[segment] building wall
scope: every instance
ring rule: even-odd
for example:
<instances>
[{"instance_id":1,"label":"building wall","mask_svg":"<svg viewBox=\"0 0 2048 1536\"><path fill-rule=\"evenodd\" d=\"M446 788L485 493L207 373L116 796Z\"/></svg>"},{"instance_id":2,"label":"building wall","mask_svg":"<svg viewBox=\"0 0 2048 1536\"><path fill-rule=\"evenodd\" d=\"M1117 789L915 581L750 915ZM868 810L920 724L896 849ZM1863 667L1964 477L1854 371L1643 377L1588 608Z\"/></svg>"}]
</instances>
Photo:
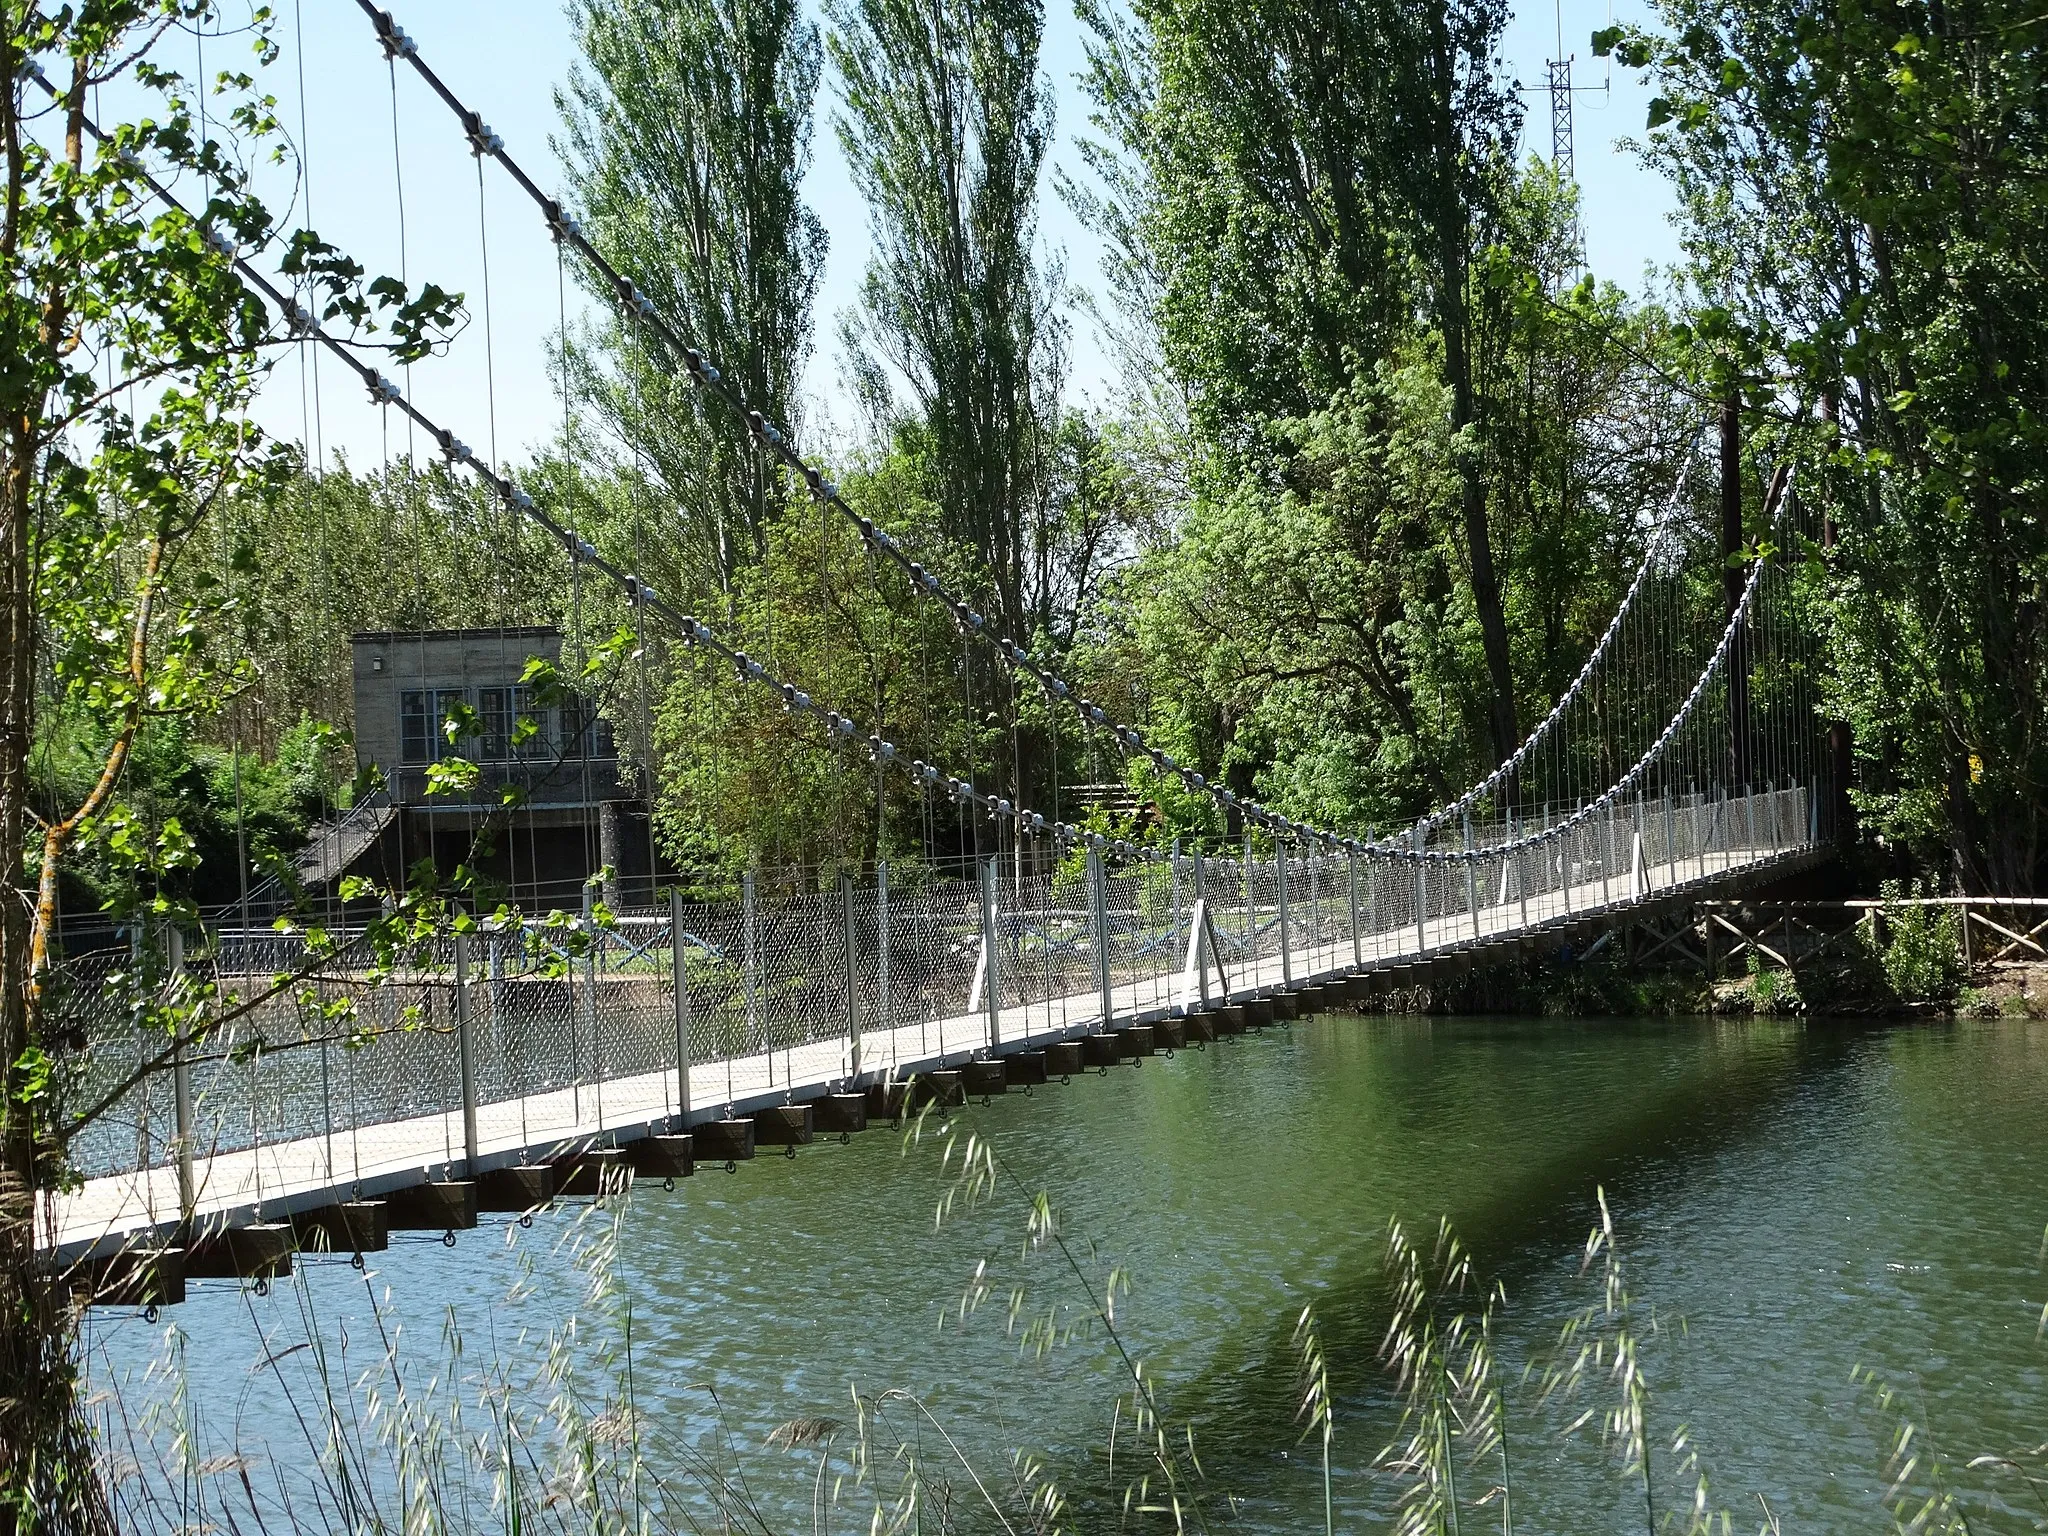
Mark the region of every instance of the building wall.
<instances>
[{"instance_id":1,"label":"building wall","mask_svg":"<svg viewBox=\"0 0 2048 1536\"><path fill-rule=\"evenodd\" d=\"M482 690L516 687L530 657L558 662L562 638L553 628L511 628L422 632L371 632L352 637L357 759L360 765L377 765L398 804L413 805L426 800L427 764L404 762L403 701L407 692L459 692L471 709L483 709ZM495 762L486 758L482 742L466 741L456 750L479 763L483 771L475 800L494 804L503 785L518 782L535 805L591 804L635 796L638 786L621 783L615 756L608 749L608 730L592 730L593 749L587 756L561 751L562 710L534 708L542 732L515 755ZM429 722L438 727L437 711Z\"/></svg>"}]
</instances>

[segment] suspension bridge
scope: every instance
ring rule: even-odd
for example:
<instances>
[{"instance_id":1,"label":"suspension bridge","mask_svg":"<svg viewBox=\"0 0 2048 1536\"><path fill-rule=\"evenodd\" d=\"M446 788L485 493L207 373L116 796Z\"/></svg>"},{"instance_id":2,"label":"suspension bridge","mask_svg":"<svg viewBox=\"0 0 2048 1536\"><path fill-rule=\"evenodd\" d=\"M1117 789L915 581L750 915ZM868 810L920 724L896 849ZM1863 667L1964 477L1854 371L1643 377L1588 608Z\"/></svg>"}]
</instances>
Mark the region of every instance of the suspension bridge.
<instances>
[{"instance_id":1,"label":"suspension bridge","mask_svg":"<svg viewBox=\"0 0 2048 1536\"><path fill-rule=\"evenodd\" d=\"M813 697L599 548L317 321L259 251L220 250L302 350L320 349L360 382L377 411L401 416L511 515L544 529L583 584L610 589L647 658L654 638L699 654L809 723L848 773L894 775L975 830L976 856L746 878L730 899L668 901L594 917L511 915L379 952L343 911L323 930L256 927L245 904L202 933L138 933L129 950L69 960L55 989L57 1033L88 1043L72 1102L95 1109L66 1147L77 1180L40 1196L51 1251L103 1302L176 1301L188 1278L272 1276L306 1250L362 1255L407 1230L454 1241L491 1211L517 1217L558 1198L597 1195L628 1176L665 1181L860 1129L913 1107L1046 1084L1165 1050L1202 1046L1312 1010L1342 1006L1451 968L1595 943L1594 935L1774 880L1825 857L1834 831L1798 588L1799 505L1783 465L1762 496L1764 538L1736 546L1689 515L1686 475L1637 521L1641 552L1622 600L1579 671L1518 749L1476 784L1392 837L1317 826L1278 812L1179 763L1013 638L841 493L596 246L432 67L391 14L357 0L397 79L402 66L447 110L455 140L506 176L560 250L584 263L621 316L881 564L949 615L966 643L1149 775L1221 810L1234 846L1197 852L1089 830L910 754L885 729ZM166 1034L150 1001L190 1006L192 1022ZM137 180L168 205L176 192L138 165Z\"/></svg>"}]
</instances>

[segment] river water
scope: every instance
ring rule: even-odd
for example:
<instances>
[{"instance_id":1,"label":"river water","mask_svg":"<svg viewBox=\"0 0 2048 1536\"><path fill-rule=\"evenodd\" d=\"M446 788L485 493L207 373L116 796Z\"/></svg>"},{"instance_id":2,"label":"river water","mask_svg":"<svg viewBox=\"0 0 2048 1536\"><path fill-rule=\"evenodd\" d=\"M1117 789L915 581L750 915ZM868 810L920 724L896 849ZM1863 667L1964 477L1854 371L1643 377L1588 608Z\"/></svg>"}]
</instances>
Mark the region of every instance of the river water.
<instances>
[{"instance_id":1,"label":"river water","mask_svg":"<svg viewBox=\"0 0 2048 1536\"><path fill-rule=\"evenodd\" d=\"M1954 1465L2048 1439L2042 1240L2048 1213L2048 1025L2007 1022L1855 1030L1770 1023L1366 1019L1332 1016L969 1108L953 1123L991 1139L1004 1173L993 1196L934 1218L951 1178L932 1135L915 1147L889 1130L635 1192L616 1230L613 1309L580 1307L576 1378L591 1407L604 1406L603 1345L624 1371L623 1300L630 1300L632 1389L658 1463L691 1446L723 1464L737 1446L750 1492L777 1529L809 1530L816 1454L763 1448L770 1428L801 1415L851 1419L851 1388L918 1394L928 1466L944 1465L941 1425L985 1477L1010 1477L1012 1447L1033 1452L1070 1498L1080 1528L1111 1529L1132 1462L1122 1360L1088 1310L1117 1273L1117 1334L1152 1381L1168 1421L1193 1428L1210 1517L1254 1532L1315 1530L1323 1520L1321 1463L1293 1417L1302 1375L1291 1335L1304 1303L1315 1306L1336 1398L1332 1498L1343 1529L1391 1521L1400 1480L1376 1466L1399 1418L1399 1395L1380 1354L1391 1305L1385 1258L1390 1217L1425 1243L1446 1218L1473 1253L1472 1301L1501 1286L1494 1333L1517 1532L1640 1531L1691 1492L1696 1475L1671 1448L1681 1433L1738 1529L1758 1529L1769 1507L1789 1530L1884 1530L1885 1459L1902 1413ZM401 1238L365 1278L324 1260L260 1298L216 1283L155 1325L113 1317L93 1323L94 1370L134 1404L167 1388L142 1378L173 1326L184 1340L182 1380L212 1442L234 1439L258 1466L304 1466L294 1393L258 1361L314 1334L354 1369L376 1356L375 1294L422 1393L459 1329L463 1380L495 1354L518 1377L588 1283L567 1249L609 1231L594 1212L560 1211L525 1232L488 1224L455 1247ZM1602 1188L1614 1217L1646 1383L1651 1507L1592 1425L1565 1435L1571 1417L1615 1400L1597 1372L1575 1403L1546 1402L1525 1375L1557 1357L1560 1326L1601 1297L1601 1273L1581 1269ZM1983 1468L1954 1477L1995 1529L2031 1529L2017 1480ZM1029 1194L1047 1193L1068 1249L1025 1250ZM1053 1306L1076 1328L1043 1357L1018 1346L1027 1324ZM1498 1456L1459 1468L1465 1497L1501 1477ZM986 1529L958 1472L953 1495L965 1529ZM1899 1402L1881 1409L1857 1367L1891 1382ZM961 1319L979 1265L987 1299ZM1465 1529L1501 1528L1498 1506ZM919 1422L897 1401L890 1423Z\"/></svg>"}]
</instances>

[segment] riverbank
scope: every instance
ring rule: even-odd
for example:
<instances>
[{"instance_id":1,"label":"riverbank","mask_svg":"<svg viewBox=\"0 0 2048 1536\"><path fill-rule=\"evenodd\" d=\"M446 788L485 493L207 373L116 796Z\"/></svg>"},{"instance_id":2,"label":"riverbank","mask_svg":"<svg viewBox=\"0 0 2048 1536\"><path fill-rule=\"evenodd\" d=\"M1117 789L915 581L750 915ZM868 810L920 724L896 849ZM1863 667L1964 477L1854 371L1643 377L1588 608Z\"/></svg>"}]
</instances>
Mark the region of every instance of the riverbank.
<instances>
[{"instance_id":1,"label":"riverbank","mask_svg":"<svg viewBox=\"0 0 2048 1536\"><path fill-rule=\"evenodd\" d=\"M1742 973L1709 980L1697 964L1638 964L1619 951L1581 958L1562 951L1520 963L1452 975L1393 991L1357 1011L1383 1016L1535 1016L1551 1018L1675 1018L1693 1016L1867 1020L1966 1019L2048 1019L2048 963L2008 961L1957 967L1951 981L1926 995L1903 995L1880 964L1857 956L1781 966L1761 962Z\"/></svg>"}]
</instances>

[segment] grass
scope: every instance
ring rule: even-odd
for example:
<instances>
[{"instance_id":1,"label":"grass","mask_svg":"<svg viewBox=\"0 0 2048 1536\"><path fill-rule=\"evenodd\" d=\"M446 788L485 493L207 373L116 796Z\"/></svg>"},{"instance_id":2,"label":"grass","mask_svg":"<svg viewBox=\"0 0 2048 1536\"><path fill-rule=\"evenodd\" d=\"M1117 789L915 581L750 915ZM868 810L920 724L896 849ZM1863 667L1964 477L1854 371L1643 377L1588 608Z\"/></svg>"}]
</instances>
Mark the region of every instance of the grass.
<instances>
[{"instance_id":1,"label":"grass","mask_svg":"<svg viewBox=\"0 0 2048 1536\"><path fill-rule=\"evenodd\" d=\"M1109 1408L1107 1440L1071 1486L1027 1450L993 1463L971 1451L924 1399L903 1389L853 1390L839 1407L787 1419L758 1445L740 1441L712 1382L687 1384L703 1434L677 1422L671 1385L658 1412L644 1393L632 1297L615 1279L631 1191L569 1215L544 1263L567 1263L581 1279L573 1305L508 1337L494 1308L482 1338L466 1334L451 1315L431 1342L412 1337L371 1273L360 1278L369 1326L351 1331L318 1309L316 1287L300 1284L293 1328L267 1332L257 1368L281 1387L285 1421L203 1423L189 1391L193 1344L172 1326L145 1379L97 1396L110 1500L122 1529L237 1532L482 1532L649 1536L662 1532L903 1536L985 1531L1021 1536L1104 1528L1213 1532L1238 1523L1232 1490L1210 1474L1165 1381L1143 1360L1123 1318L1133 1279L1067 1233L1048 1193L1028 1186L965 1114L912 1121L904 1155L934 1158L942 1174L935 1223L983 1210L1016 1236L1015 1264L978 1264L961 1291L953 1321L962 1327L987 1311L1028 1361L1080 1350L1111 1365L1122 1386ZM1325 1536L1336 1536L1340 1482L1332 1451L1341 1417L1356 1411L1386 1439L1346 1497L1381 1509L1399 1536L1556 1529L1520 1481L1522 1460L1579 1440L1599 1447L1620 1490L1615 1532L1777 1532L1781 1517L1758 1497L1740 1516L1718 1502L1700 1449L1682 1424L1668 1428L1651 1367L1672 1325L1634 1295L1627 1255L1604 1195L1579 1260L1588 1301L1561 1324L1551 1347L1518 1371L1502 1367L1495 1345L1509 1298L1482 1278L1448 1224L1420 1243L1397 1221L1385 1233L1386 1325L1379 1353L1384 1391L1340 1399L1313 1305L1294 1315L1295 1423L1270 1425L1271 1444L1310 1446L1302 1508L1319 1504ZM2041 1452L1954 1461L1938 1453L1898 1390L1859 1370L1854 1387L1885 1441L1881 1502L1870 1529L1961 1535L1985 1508L2037 1509L2021 1528L2048 1529ZM509 1302L532 1298L534 1259L520 1250ZM790 1498L793 1458L804 1497Z\"/></svg>"}]
</instances>

